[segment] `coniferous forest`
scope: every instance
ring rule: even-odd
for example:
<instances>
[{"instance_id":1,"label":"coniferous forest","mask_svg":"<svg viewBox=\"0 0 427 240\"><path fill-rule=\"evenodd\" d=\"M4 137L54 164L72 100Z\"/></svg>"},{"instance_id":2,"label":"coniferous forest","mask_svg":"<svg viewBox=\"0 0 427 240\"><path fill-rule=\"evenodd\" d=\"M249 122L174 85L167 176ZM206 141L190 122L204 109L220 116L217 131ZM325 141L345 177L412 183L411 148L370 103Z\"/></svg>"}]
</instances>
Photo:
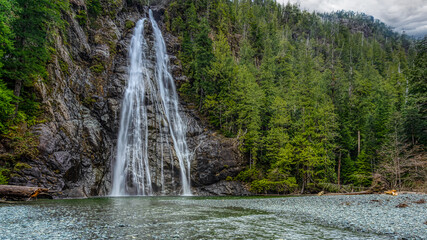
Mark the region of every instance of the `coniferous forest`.
<instances>
[{"instance_id":1,"label":"coniferous forest","mask_svg":"<svg viewBox=\"0 0 427 240\"><path fill-rule=\"evenodd\" d=\"M260 193L287 192L296 190L303 192L319 189L335 190L341 185L370 187L372 183L385 182L390 188L409 188L426 187L427 101L426 51L427 38L418 41L392 31L390 27L370 16L358 13L341 11L328 14L310 13L290 4L283 6L271 0L239 1L204 1L176 0L171 2L166 14L168 30L179 36L182 44L179 57L190 80L179 89L207 118L211 125L227 136L238 138L242 152L248 160L247 169L238 175L236 179L250 183L252 191Z\"/></svg>"},{"instance_id":2,"label":"coniferous forest","mask_svg":"<svg viewBox=\"0 0 427 240\"><path fill-rule=\"evenodd\" d=\"M351 190L381 184L387 188L427 190L427 38L417 39L394 32L390 27L368 15L344 11L322 14L303 11L296 5L282 5L273 0L173 0L168 3L164 13L165 29L179 38L179 57L187 80L179 88L180 95L204 116L212 128L229 138L234 138L239 144L239 150L247 161L247 166L234 180L246 182L254 193L268 193L313 192L323 189L330 191ZM69 0L0 0L0 126L1 138L10 139L15 148L14 155L6 156L11 159L23 154L30 157L37 154L32 152L33 136L28 129L33 125L43 121L42 104L35 93L34 85L38 81L48 81L47 67L56 52L53 43L56 34L64 34L67 23L62 14L69 10ZM77 16L81 25L103 14L102 3L106 0L88 0L88 10ZM8 163L0 167L0 184L8 183L4 175L15 166Z\"/></svg>"}]
</instances>

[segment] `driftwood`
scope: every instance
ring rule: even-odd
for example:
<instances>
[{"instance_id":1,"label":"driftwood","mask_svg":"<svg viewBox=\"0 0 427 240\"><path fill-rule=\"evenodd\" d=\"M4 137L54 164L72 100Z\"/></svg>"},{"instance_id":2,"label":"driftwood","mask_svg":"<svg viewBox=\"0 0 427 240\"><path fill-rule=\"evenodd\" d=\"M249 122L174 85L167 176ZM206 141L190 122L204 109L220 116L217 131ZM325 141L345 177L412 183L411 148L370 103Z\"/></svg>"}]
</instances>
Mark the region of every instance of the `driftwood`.
<instances>
[{"instance_id":1,"label":"driftwood","mask_svg":"<svg viewBox=\"0 0 427 240\"><path fill-rule=\"evenodd\" d=\"M383 192L378 192L370 190L366 190L368 191L355 192L345 193L328 193L324 195L358 195L375 194L387 194L391 195L396 196L400 194L413 194L426 195L427 193L419 192L403 191L397 192L396 190L392 190Z\"/></svg>"},{"instance_id":2,"label":"driftwood","mask_svg":"<svg viewBox=\"0 0 427 240\"><path fill-rule=\"evenodd\" d=\"M35 187L17 186L9 185L0 185L0 198L11 200L29 200L32 198L36 198L39 194L48 192L48 189L45 188Z\"/></svg>"},{"instance_id":3,"label":"driftwood","mask_svg":"<svg viewBox=\"0 0 427 240\"><path fill-rule=\"evenodd\" d=\"M374 192L370 190L366 190L368 191L355 192L345 193L328 193L324 195L361 195L374 194Z\"/></svg>"}]
</instances>

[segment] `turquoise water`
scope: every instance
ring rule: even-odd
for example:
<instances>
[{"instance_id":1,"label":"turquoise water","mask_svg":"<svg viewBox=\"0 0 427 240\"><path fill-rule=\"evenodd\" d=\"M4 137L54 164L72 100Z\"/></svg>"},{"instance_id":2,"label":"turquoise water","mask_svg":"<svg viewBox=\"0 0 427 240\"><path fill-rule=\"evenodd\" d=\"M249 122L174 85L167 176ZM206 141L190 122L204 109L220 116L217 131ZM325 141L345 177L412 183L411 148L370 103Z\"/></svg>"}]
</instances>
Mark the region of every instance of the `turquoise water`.
<instances>
[{"instance_id":1,"label":"turquoise water","mask_svg":"<svg viewBox=\"0 0 427 240\"><path fill-rule=\"evenodd\" d=\"M246 198L209 198L187 197L127 197L123 198L100 198L73 200L42 200L20 204L0 204L0 239L360 239L375 238L379 236L326 227L314 223L302 222L271 213L242 208L223 208L214 206L219 201L237 200Z\"/></svg>"}]
</instances>

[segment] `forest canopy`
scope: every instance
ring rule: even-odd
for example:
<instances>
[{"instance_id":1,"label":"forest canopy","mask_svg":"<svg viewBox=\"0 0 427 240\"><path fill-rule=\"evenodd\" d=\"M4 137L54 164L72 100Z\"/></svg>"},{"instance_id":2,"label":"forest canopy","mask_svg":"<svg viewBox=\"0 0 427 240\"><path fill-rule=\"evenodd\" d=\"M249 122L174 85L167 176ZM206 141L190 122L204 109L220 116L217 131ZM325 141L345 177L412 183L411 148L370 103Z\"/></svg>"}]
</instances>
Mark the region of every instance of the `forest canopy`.
<instances>
[{"instance_id":1,"label":"forest canopy","mask_svg":"<svg viewBox=\"0 0 427 240\"><path fill-rule=\"evenodd\" d=\"M387 25L364 14L343 11L326 14L310 13L302 10L296 5L281 5L272 0L208 1L176 0L170 3L166 13L166 22L168 29L180 37L182 43L180 57L189 81L181 87L181 92L197 105L198 109L209 119L210 124L229 137L237 137L241 144L241 149L248 160L248 169L238 175L237 180L249 182L253 191L261 193L301 191L315 191L322 189L334 190L342 185L369 187L374 180L395 188L411 188L425 184L426 176L427 117L426 100L426 38L418 42L405 35L395 33Z\"/></svg>"}]
</instances>

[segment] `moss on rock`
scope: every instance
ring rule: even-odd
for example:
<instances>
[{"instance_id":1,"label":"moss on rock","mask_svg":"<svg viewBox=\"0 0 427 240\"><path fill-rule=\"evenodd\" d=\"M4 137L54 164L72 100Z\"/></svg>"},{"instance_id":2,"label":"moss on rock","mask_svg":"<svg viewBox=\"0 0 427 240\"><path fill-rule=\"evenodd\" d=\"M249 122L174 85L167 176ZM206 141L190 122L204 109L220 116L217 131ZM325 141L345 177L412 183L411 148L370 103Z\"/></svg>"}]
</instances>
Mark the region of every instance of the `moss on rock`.
<instances>
[{"instance_id":1,"label":"moss on rock","mask_svg":"<svg viewBox=\"0 0 427 240\"><path fill-rule=\"evenodd\" d=\"M135 22L134 22L130 20L126 20L125 26L127 29L131 29L135 27Z\"/></svg>"}]
</instances>

